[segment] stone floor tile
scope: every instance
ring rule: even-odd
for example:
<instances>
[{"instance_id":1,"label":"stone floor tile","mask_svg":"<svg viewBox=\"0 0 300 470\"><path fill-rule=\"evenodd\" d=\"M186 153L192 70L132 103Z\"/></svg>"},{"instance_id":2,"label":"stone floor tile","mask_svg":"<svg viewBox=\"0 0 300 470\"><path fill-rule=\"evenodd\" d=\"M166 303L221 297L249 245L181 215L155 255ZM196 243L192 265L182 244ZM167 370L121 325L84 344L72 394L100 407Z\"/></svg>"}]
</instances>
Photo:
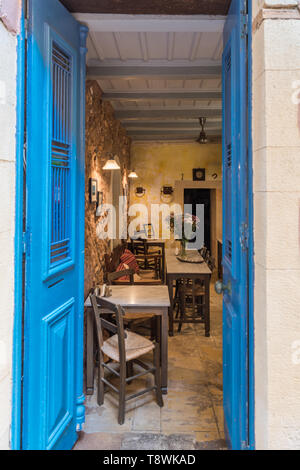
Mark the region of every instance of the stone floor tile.
<instances>
[{"instance_id":1,"label":"stone floor tile","mask_svg":"<svg viewBox=\"0 0 300 470\"><path fill-rule=\"evenodd\" d=\"M102 432L98 433L88 434L81 432L78 440L73 450L120 450L122 441L123 437L122 434Z\"/></svg>"},{"instance_id":2,"label":"stone floor tile","mask_svg":"<svg viewBox=\"0 0 300 470\"><path fill-rule=\"evenodd\" d=\"M132 431L149 432L149 431L156 432L161 432L161 409L156 402L156 399L152 397L153 398L142 406L136 407L134 411L134 415L132 425Z\"/></svg>"},{"instance_id":3,"label":"stone floor tile","mask_svg":"<svg viewBox=\"0 0 300 470\"><path fill-rule=\"evenodd\" d=\"M206 387L202 387L201 395L188 392L175 392L171 391L168 395L164 408L161 411L161 428L163 433L170 429L176 432L182 432L205 431L217 430L217 424L209 393Z\"/></svg>"},{"instance_id":4,"label":"stone floor tile","mask_svg":"<svg viewBox=\"0 0 300 470\"><path fill-rule=\"evenodd\" d=\"M131 433L129 434L125 434L121 446L121 450L195 450L197 444L194 436L186 434L174 434L170 435L141 433Z\"/></svg>"}]
</instances>

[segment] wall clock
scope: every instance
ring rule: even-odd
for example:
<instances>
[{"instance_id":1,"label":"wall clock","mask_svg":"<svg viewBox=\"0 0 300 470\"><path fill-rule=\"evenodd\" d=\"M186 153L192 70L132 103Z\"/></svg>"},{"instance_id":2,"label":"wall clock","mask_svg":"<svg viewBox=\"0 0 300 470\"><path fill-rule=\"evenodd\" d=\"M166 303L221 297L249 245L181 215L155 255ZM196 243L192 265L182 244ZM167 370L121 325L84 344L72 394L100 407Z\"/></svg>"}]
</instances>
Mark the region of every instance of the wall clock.
<instances>
[{"instance_id":1,"label":"wall clock","mask_svg":"<svg viewBox=\"0 0 300 470\"><path fill-rule=\"evenodd\" d=\"M193 169L193 181L205 181L206 171L206 170L202 168L197 168L199 169Z\"/></svg>"}]
</instances>

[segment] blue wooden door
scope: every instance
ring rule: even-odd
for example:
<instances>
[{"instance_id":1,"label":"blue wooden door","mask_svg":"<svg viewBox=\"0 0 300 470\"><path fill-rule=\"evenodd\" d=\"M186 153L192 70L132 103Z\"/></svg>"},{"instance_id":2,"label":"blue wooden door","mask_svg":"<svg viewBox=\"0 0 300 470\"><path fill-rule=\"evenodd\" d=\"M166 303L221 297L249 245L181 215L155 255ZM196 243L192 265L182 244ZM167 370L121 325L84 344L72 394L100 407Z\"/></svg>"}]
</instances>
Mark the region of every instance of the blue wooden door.
<instances>
[{"instance_id":1,"label":"blue wooden door","mask_svg":"<svg viewBox=\"0 0 300 470\"><path fill-rule=\"evenodd\" d=\"M246 28L247 12L247 2L243 0L232 0L231 6L224 32L223 77L223 262L224 276L223 285L223 365L225 432L230 446L234 449L240 449L247 448L249 440L248 397L248 281L248 248L247 241L248 219L247 156L247 32Z\"/></svg>"},{"instance_id":2,"label":"blue wooden door","mask_svg":"<svg viewBox=\"0 0 300 470\"><path fill-rule=\"evenodd\" d=\"M57 0L29 0L29 13L27 72L27 168L26 271L25 314L24 323L23 422L22 449L71 449L77 438L77 431L84 420L83 371L83 290L84 232L84 102L85 49L86 28L79 25Z\"/></svg>"}]
</instances>

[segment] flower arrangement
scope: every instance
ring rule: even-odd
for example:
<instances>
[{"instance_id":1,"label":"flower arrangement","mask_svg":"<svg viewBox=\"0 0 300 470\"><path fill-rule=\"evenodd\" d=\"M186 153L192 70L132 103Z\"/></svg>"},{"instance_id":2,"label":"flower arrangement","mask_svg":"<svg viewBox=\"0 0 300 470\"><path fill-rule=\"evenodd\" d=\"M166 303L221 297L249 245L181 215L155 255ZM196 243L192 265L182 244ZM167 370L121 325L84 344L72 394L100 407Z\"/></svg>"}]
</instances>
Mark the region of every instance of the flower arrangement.
<instances>
[{"instance_id":1,"label":"flower arrangement","mask_svg":"<svg viewBox=\"0 0 300 470\"><path fill-rule=\"evenodd\" d=\"M196 236L196 232L199 228L200 224L200 219L196 216L188 213L184 214L179 214L175 215L173 212L170 217L169 221L170 225L170 229L174 234L174 238L181 241L181 256L186 256L186 243L192 240Z\"/></svg>"}]
</instances>

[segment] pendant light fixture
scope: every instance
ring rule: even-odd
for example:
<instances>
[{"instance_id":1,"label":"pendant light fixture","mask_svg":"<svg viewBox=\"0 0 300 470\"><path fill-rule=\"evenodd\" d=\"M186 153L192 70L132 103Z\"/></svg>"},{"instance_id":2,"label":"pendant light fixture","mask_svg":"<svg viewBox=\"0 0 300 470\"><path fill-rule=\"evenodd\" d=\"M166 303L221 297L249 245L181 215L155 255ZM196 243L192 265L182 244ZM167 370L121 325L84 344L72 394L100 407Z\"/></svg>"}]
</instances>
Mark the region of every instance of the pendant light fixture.
<instances>
[{"instance_id":1,"label":"pendant light fixture","mask_svg":"<svg viewBox=\"0 0 300 470\"><path fill-rule=\"evenodd\" d=\"M133 170L129 173L128 178L134 179L138 178L138 176L136 172L134 171L136 170Z\"/></svg>"},{"instance_id":2,"label":"pendant light fixture","mask_svg":"<svg viewBox=\"0 0 300 470\"><path fill-rule=\"evenodd\" d=\"M208 141L207 135L204 128L206 123L206 118L202 117L198 119L201 127L201 131L199 136L196 142L200 144L206 144Z\"/></svg>"},{"instance_id":3,"label":"pendant light fixture","mask_svg":"<svg viewBox=\"0 0 300 470\"><path fill-rule=\"evenodd\" d=\"M109 160L108 159L105 165L104 164L103 170L120 170L120 167L117 162L115 158L118 156L113 157L111 154Z\"/></svg>"}]
</instances>

